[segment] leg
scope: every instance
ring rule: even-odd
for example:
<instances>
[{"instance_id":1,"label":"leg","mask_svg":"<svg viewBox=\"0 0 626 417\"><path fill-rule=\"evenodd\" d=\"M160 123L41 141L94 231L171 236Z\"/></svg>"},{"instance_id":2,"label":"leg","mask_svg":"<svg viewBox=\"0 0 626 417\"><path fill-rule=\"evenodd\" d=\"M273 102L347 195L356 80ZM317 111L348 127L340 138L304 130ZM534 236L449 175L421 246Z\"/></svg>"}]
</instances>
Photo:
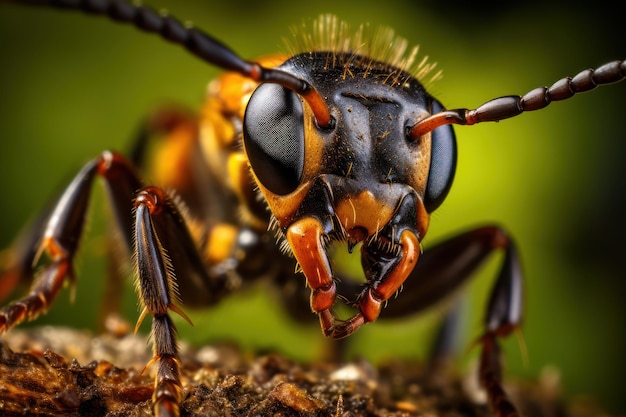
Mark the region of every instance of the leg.
<instances>
[{"instance_id":1,"label":"leg","mask_svg":"<svg viewBox=\"0 0 626 417\"><path fill-rule=\"evenodd\" d=\"M141 184L130 163L118 154L107 152L88 163L76 176L40 223L41 227L26 234L27 244L21 245L21 252L14 257L16 263L8 266L7 271L19 271L21 265L41 265L42 272L34 274L33 284L28 295L0 310L0 332L4 332L24 320L32 320L51 306L66 279L74 283L73 262L83 230L93 180L97 174L104 178L118 224L124 238L122 246L135 253L137 272L137 288L141 302L145 306L137 326L148 313L153 314L152 337L154 345L154 362L159 361L155 385L154 402L156 415L177 416L180 397L180 380L175 328L168 314L169 309L187 318L177 304L177 287L175 274L206 286L205 291L222 292L225 281L209 276L185 222L173 203L161 189L149 187L136 194ZM33 273L34 267L21 268L27 274Z\"/></svg>"},{"instance_id":2,"label":"leg","mask_svg":"<svg viewBox=\"0 0 626 417\"><path fill-rule=\"evenodd\" d=\"M153 400L155 414L159 416L179 416L178 404L181 400L180 370L176 337L176 329L168 313L170 309L182 315L185 319L189 320L176 303L179 303L175 276L176 266L172 262L182 260L177 254L170 258L168 254L172 241L167 241L162 244L157 230L168 227L171 232L178 233L183 240L179 242L184 248L193 242L185 229L180 227L180 217L167 196L159 189L151 187L140 192L135 201L136 216L135 221L135 248L137 276L137 290L144 307L136 326L136 331L148 312L152 315L153 358L150 364L159 361ZM172 225L172 221L177 223Z\"/></svg>"},{"instance_id":3,"label":"leg","mask_svg":"<svg viewBox=\"0 0 626 417\"><path fill-rule=\"evenodd\" d=\"M24 229L10 247L0 252L0 302L9 296L16 288L20 284L25 286L32 285L35 271L34 270L33 260L36 256L37 248L34 244L39 240L39 235L45 226L51 210L51 205L47 209L42 211L39 216Z\"/></svg>"},{"instance_id":4,"label":"leg","mask_svg":"<svg viewBox=\"0 0 626 417\"><path fill-rule=\"evenodd\" d=\"M178 416L182 385L180 379L180 367L177 342L176 329L169 315L170 310L178 314L191 323L179 306L178 277L184 277L185 285L201 284L202 288L197 287L195 292L206 295L205 301L215 301L230 289L229 274L220 274L210 275L200 256L195 242L188 230L184 219L174 203L162 189L155 187L146 187L139 192L135 200L134 254L136 258L136 287L143 309L136 326L136 330L148 313L152 316L153 358L149 365L159 361L153 397L154 411L157 416Z\"/></svg>"},{"instance_id":5,"label":"leg","mask_svg":"<svg viewBox=\"0 0 626 417\"><path fill-rule=\"evenodd\" d=\"M197 144L198 129L196 116L189 110L181 106L171 104L158 108L147 115L139 126L132 142L132 146L128 153L130 163L139 171L164 189L176 189L193 215L197 213L196 201L191 197L200 194L195 188L194 178L203 176L204 172L195 175L191 161L192 155L198 155ZM100 329L104 331L106 319L111 315L120 312L121 298L115 295L120 293L129 270L126 260L130 259L130 251L132 247L132 236L127 236L127 253L120 251L111 232L107 237L111 241L107 248L108 267L103 300L100 307L98 323ZM132 232L133 220L129 217L120 229L127 234ZM128 206L139 186L133 189L125 200L127 206L125 210L130 215Z\"/></svg>"},{"instance_id":6,"label":"leg","mask_svg":"<svg viewBox=\"0 0 626 417\"><path fill-rule=\"evenodd\" d=\"M498 339L507 335L519 328L522 318L522 275L514 243L500 228L493 226L485 226L452 238L424 252L411 275L405 282L403 295L392 302L384 312L384 317L397 317L421 311L449 295L459 288L494 250L504 249L504 259L494 287L491 294L485 317L485 333L477 340L482 346L479 376L482 385L486 390L491 406L497 415L503 417L517 416L515 409L502 387L502 369ZM439 356L447 347L451 336L448 332L437 346L434 356Z\"/></svg>"},{"instance_id":7,"label":"leg","mask_svg":"<svg viewBox=\"0 0 626 417\"><path fill-rule=\"evenodd\" d=\"M27 296L7 306L0 311L0 332L5 332L25 319L32 320L51 306L66 278L74 285L73 263L82 235L89 203L90 192L96 175L103 177L113 206L113 210L122 238L119 244L129 255L132 247L132 230L133 226L131 204L135 191L141 187L141 183L132 166L120 155L106 151L99 157L86 164L63 192L26 232L20 244L12 249L13 254L0 279L3 287L5 282L32 279L31 291Z\"/></svg>"}]
</instances>

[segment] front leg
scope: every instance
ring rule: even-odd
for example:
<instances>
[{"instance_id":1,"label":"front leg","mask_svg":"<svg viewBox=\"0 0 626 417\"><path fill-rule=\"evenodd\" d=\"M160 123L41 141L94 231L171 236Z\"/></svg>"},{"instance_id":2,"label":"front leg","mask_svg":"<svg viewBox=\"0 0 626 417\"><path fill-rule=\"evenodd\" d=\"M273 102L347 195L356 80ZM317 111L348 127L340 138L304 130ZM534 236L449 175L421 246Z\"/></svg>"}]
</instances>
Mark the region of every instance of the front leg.
<instances>
[{"instance_id":1,"label":"front leg","mask_svg":"<svg viewBox=\"0 0 626 417\"><path fill-rule=\"evenodd\" d=\"M498 417L513 417L518 415L514 406L502 386L501 350L499 344L499 339L518 329L522 320L523 279L516 248L511 238L498 226L484 226L451 238L427 250L420 256L420 260L411 274L405 282L403 294L388 305L383 314L384 318L403 316L421 311L451 295L470 278L473 274L494 251L503 249L504 257L496 282L491 293L484 320L485 331L477 341L482 347L479 369L479 379L487 394L492 408ZM444 337L439 339L434 355L447 351L451 336L448 332Z\"/></svg>"},{"instance_id":2,"label":"front leg","mask_svg":"<svg viewBox=\"0 0 626 417\"><path fill-rule=\"evenodd\" d=\"M184 282L188 289L196 288L197 292L207 296L206 301L215 301L230 290L229 274L211 274L190 231L190 223L181 214L173 200L160 187L148 186L139 191L134 201L134 245L133 250L135 263L136 289L143 309L135 327L136 332L147 314L152 315L151 339L153 344L153 357L147 367L158 362L153 399L154 412L156 416L165 417L180 415L179 406L182 400L182 389L179 354L177 343L177 331L169 313L171 311L178 314L191 324L190 320L180 307L179 280ZM203 248L209 251L217 243L224 245L225 241L208 237L208 241Z\"/></svg>"},{"instance_id":3,"label":"front leg","mask_svg":"<svg viewBox=\"0 0 626 417\"><path fill-rule=\"evenodd\" d=\"M185 227L180 215L165 193L153 186L141 191L135 200L135 243L134 252L136 259L136 285L140 300L144 307L136 327L136 331L148 313L153 316L152 326L153 358L150 364L159 361L153 397L154 411L157 416L178 416L182 387L180 379L180 367L175 325L168 314L168 310L174 311L190 322L188 318L180 308L175 274L176 270L168 253L171 245L175 243L184 246L193 247L193 242ZM178 242L163 241L157 230L164 228L176 234L183 240Z\"/></svg>"},{"instance_id":4,"label":"front leg","mask_svg":"<svg viewBox=\"0 0 626 417\"><path fill-rule=\"evenodd\" d=\"M154 412L156 416L167 417L179 415L179 405L182 399L182 390L176 328L168 312L177 313L191 324L190 320L180 307L179 284L193 294L186 293L183 298L195 301L201 296L207 302L217 302L223 295L232 290L232 274L236 273L235 269L222 271L218 264L217 271L213 271L202 259L208 259L208 263L221 260L235 268L237 260L228 258L235 251L256 250L256 246L246 239L246 244L223 230L224 225L209 229L204 242L200 246L192 235L193 225L181 214L173 200L161 188L150 186L139 191L134 203L135 220L133 253L135 257L136 289L143 309L136 326L136 332L147 314L152 315L151 339L153 344L153 357L148 366L158 362L153 399ZM213 259L215 246L221 246L216 252L224 252L227 258ZM240 234L247 235L248 231L242 230Z\"/></svg>"}]
</instances>

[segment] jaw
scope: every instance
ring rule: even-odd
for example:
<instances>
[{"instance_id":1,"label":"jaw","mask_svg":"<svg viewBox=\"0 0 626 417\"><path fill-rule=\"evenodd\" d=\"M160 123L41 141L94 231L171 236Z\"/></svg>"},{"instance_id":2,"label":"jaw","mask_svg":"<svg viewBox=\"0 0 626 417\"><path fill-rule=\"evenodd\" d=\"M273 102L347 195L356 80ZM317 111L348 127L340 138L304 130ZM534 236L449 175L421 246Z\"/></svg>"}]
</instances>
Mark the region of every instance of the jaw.
<instances>
[{"instance_id":1,"label":"jaw","mask_svg":"<svg viewBox=\"0 0 626 417\"><path fill-rule=\"evenodd\" d=\"M365 323L376 320L385 302L397 292L416 264L420 250L418 236L415 230L407 227L401 228L389 224L364 240L362 227L346 234L349 248L362 239L361 260L366 282L361 292L352 297L337 293L336 283L331 269L325 243L330 235L324 234L322 224L314 217L307 217L298 220L288 227L285 236L307 280L307 285L312 289L310 302L312 311L318 314L323 332L328 336L335 338L341 338L349 335ZM338 323L332 311L337 295L347 299L356 299L357 313L348 320Z\"/></svg>"},{"instance_id":2,"label":"jaw","mask_svg":"<svg viewBox=\"0 0 626 417\"><path fill-rule=\"evenodd\" d=\"M351 181L330 175L322 175L312 182L303 184L299 190L281 200L268 200L286 242L305 276L307 284L311 291L310 306L313 312L318 314L323 332L328 336L335 338L345 337L367 322L376 320L383 306L401 287L415 265L420 252L420 241L428 229L429 216L418 193L409 186L401 184L380 184L364 189ZM351 251L357 243L362 243L361 262L366 281L356 294L338 294L336 280L330 265L327 244L332 241L345 242ZM338 295L343 299L353 300L358 312L351 318L341 323L331 311ZM342 289L350 286L345 284Z\"/></svg>"}]
</instances>

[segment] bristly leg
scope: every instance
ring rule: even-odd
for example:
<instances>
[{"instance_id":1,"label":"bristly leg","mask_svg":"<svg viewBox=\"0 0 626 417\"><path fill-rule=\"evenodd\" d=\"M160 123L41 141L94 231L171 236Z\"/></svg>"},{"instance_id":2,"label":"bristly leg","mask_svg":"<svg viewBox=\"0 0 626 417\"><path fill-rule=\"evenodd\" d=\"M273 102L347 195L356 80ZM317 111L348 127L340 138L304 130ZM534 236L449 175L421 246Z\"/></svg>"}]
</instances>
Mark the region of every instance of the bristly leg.
<instances>
[{"instance_id":1,"label":"bristly leg","mask_svg":"<svg viewBox=\"0 0 626 417\"><path fill-rule=\"evenodd\" d=\"M180 213L165 192L156 187L147 187L139 192L135 200L135 224L134 247L137 290L143 310L136 326L136 331L146 315L152 314L152 326L153 358L149 365L159 361L153 397L154 411L156 416L178 416L182 389L180 377L180 367L176 328L168 313L170 309L192 323L181 309L175 273L187 270L198 262L196 250L186 251L177 251L172 247L187 248L194 248L194 242Z\"/></svg>"}]
</instances>

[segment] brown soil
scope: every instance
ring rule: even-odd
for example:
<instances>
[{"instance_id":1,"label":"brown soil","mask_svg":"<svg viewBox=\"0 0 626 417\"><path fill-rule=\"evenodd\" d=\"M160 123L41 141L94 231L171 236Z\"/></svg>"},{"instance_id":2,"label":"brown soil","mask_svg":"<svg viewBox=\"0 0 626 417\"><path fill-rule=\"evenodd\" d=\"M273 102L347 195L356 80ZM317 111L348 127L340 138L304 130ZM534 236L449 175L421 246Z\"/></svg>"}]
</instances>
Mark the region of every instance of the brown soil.
<instances>
[{"instance_id":1,"label":"brown soil","mask_svg":"<svg viewBox=\"0 0 626 417\"><path fill-rule=\"evenodd\" d=\"M338 417L359 416L420 416L425 417L490 416L480 391L452 373L439 372L436 378L427 378L424 366L409 362L386 363L375 367L365 361L339 364L320 362L301 364L276 354L248 355L233 345L225 344L194 349L182 346L184 398L181 408L182 416L322 416ZM13 330L0 341L0 416L145 416L151 414L152 368L142 371L151 357L144 337L103 335L97 336L64 328L46 327L30 330ZM579 402L564 403L560 397L558 385L549 373L533 383L512 382L507 388L524 416L551 417L590 417L602 414L598 410Z\"/></svg>"}]
</instances>

